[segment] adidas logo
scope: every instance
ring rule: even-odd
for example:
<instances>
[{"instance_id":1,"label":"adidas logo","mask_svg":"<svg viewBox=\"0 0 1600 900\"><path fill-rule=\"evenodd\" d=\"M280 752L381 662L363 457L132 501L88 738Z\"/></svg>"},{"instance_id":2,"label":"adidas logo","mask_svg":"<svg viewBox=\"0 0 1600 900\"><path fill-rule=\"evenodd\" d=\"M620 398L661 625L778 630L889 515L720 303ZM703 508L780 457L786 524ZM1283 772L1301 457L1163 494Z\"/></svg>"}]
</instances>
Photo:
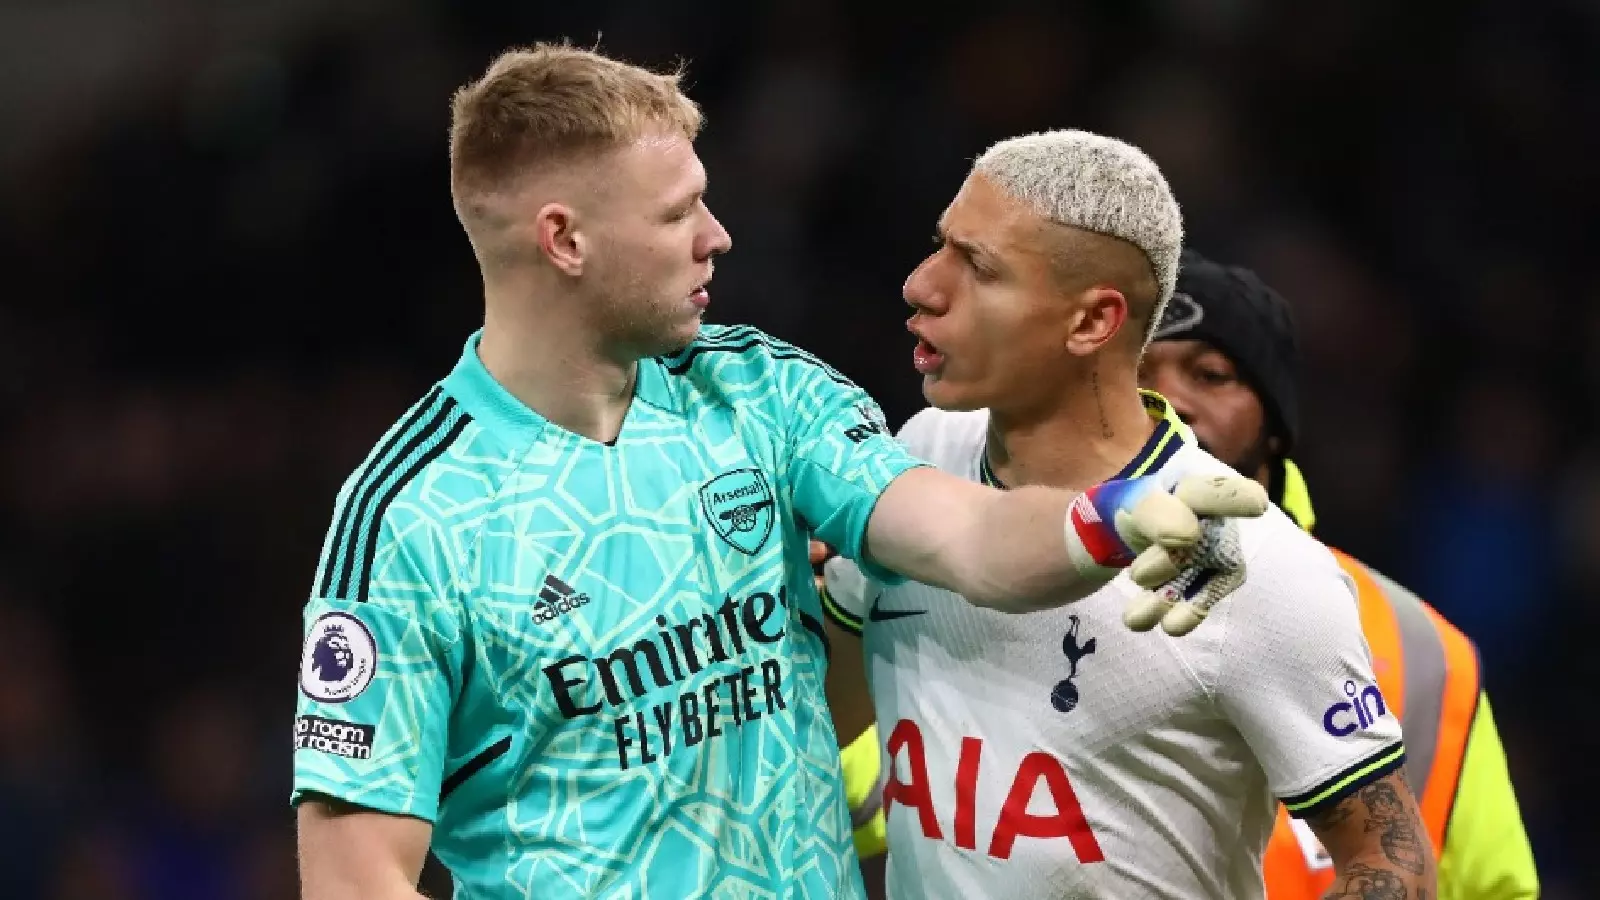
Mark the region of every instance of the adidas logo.
<instances>
[{"instance_id":1,"label":"adidas logo","mask_svg":"<svg viewBox=\"0 0 1600 900\"><path fill-rule=\"evenodd\" d=\"M539 600L534 604L533 621L539 624L549 622L577 608L587 604L592 600L588 594L576 592L572 587L553 575L547 575L539 592Z\"/></svg>"}]
</instances>

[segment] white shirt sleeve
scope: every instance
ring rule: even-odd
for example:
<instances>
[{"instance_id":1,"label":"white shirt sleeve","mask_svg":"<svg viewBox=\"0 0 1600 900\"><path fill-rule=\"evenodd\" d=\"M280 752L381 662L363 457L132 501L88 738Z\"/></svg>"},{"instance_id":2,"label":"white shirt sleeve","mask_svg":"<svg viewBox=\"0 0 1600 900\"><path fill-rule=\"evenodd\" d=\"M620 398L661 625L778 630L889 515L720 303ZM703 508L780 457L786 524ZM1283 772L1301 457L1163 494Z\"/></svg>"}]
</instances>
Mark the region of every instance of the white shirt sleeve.
<instances>
[{"instance_id":1,"label":"white shirt sleeve","mask_svg":"<svg viewBox=\"0 0 1600 900\"><path fill-rule=\"evenodd\" d=\"M1329 808L1367 784L1398 769L1404 761L1401 727L1376 684L1370 649L1362 631L1355 587L1328 551L1304 533L1276 530L1262 537L1271 550L1250 555L1247 587L1221 602L1205 627L1218 627L1214 690L1219 706L1245 739L1265 772L1270 788L1296 818L1307 818Z\"/></svg>"},{"instance_id":2,"label":"white shirt sleeve","mask_svg":"<svg viewBox=\"0 0 1600 900\"><path fill-rule=\"evenodd\" d=\"M824 564L824 588L821 592L824 611L834 623L855 634L861 634L863 621L872 604L883 589L882 585L870 577L854 562L841 556L834 556Z\"/></svg>"}]
</instances>

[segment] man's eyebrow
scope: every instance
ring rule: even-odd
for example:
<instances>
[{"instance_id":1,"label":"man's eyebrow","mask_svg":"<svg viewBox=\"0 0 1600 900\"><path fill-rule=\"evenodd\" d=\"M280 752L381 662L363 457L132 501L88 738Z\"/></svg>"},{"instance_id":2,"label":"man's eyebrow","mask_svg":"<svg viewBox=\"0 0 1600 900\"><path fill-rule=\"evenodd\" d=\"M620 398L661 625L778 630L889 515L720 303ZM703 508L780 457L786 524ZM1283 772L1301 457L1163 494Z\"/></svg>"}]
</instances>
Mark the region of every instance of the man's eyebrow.
<instances>
[{"instance_id":1,"label":"man's eyebrow","mask_svg":"<svg viewBox=\"0 0 1600 900\"><path fill-rule=\"evenodd\" d=\"M691 186L675 196L670 206L675 209L681 207L691 205L704 196L709 188L709 179L704 177L692 182Z\"/></svg>"},{"instance_id":2,"label":"man's eyebrow","mask_svg":"<svg viewBox=\"0 0 1600 900\"><path fill-rule=\"evenodd\" d=\"M998 259L998 254L992 249L978 242L965 238L953 237L942 224L936 227L935 235L937 240L954 247L969 256L982 256L992 259Z\"/></svg>"},{"instance_id":3,"label":"man's eyebrow","mask_svg":"<svg viewBox=\"0 0 1600 900\"><path fill-rule=\"evenodd\" d=\"M951 244L971 256L981 256L993 260L998 260L998 254L992 249L982 244L970 240L950 238Z\"/></svg>"}]
</instances>

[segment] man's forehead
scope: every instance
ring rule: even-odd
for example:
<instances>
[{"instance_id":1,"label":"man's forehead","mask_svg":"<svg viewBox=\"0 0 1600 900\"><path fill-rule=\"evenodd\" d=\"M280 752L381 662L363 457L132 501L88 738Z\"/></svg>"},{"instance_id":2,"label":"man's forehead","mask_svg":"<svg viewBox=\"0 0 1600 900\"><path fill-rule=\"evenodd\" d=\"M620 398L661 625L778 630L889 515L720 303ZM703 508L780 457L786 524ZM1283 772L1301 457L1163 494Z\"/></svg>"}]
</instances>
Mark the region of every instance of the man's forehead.
<instances>
[{"instance_id":1,"label":"man's forehead","mask_svg":"<svg viewBox=\"0 0 1600 900\"><path fill-rule=\"evenodd\" d=\"M643 158L665 167L682 167L698 161L692 142L682 135L670 132L650 130L640 134L626 145L625 152L637 153Z\"/></svg>"},{"instance_id":2,"label":"man's forehead","mask_svg":"<svg viewBox=\"0 0 1600 900\"><path fill-rule=\"evenodd\" d=\"M1008 244L1015 239L1019 225L1025 224L1024 220L1033 214L1018 201L1001 191L980 174L972 174L965 182L940 217L938 224L941 231L954 238L963 238L991 247Z\"/></svg>"},{"instance_id":3,"label":"man's forehead","mask_svg":"<svg viewBox=\"0 0 1600 900\"><path fill-rule=\"evenodd\" d=\"M969 216L1003 214L1008 217L1015 217L1026 212L1024 205L995 185L990 179L979 173L972 173L963 183L946 210L946 216Z\"/></svg>"},{"instance_id":4,"label":"man's forehead","mask_svg":"<svg viewBox=\"0 0 1600 900\"><path fill-rule=\"evenodd\" d=\"M678 170L678 177L665 183L663 193L668 201L674 203L684 201L704 192L708 186L708 174L698 155L691 152L687 163Z\"/></svg>"},{"instance_id":5,"label":"man's forehead","mask_svg":"<svg viewBox=\"0 0 1600 900\"><path fill-rule=\"evenodd\" d=\"M645 135L614 151L609 164L587 167L586 175L599 194L621 199L632 197L631 203L649 196L667 203L706 190L706 169L688 139L675 135Z\"/></svg>"}]
</instances>

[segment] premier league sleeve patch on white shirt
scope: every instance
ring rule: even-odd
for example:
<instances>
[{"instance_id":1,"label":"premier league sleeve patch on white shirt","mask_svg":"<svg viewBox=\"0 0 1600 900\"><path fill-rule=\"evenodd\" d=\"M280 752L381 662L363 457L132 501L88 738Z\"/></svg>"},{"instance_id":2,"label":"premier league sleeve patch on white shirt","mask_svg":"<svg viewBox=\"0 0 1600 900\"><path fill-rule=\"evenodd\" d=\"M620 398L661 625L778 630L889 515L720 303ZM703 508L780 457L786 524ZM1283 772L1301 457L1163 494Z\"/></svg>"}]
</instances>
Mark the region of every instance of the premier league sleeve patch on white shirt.
<instances>
[{"instance_id":1,"label":"premier league sleeve patch on white shirt","mask_svg":"<svg viewBox=\"0 0 1600 900\"><path fill-rule=\"evenodd\" d=\"M329 612L318 618L309 630L304 645L300 670L300 686L303 693L313 700L328 703L344 703L360 695L370 684L375 673L378 653L374 637L365 624L353 615L341 612Z\"/></svg>"}]
</instances>

